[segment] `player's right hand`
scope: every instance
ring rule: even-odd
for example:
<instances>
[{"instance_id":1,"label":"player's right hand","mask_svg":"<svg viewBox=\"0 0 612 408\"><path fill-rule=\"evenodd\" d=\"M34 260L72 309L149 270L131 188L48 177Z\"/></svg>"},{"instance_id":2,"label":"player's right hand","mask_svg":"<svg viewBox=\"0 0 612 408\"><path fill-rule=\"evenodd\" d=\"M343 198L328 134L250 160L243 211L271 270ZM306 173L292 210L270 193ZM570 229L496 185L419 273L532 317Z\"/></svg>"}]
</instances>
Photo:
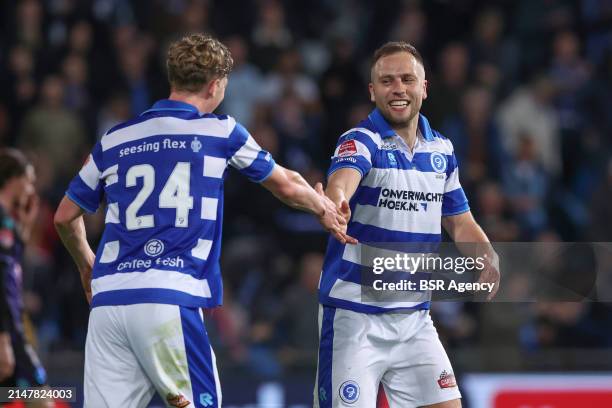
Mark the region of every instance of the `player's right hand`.
<instances>
[{"instance_id":1,"label":"player's right hand","mask_svg":"<svg viewBox=\"0 0 612 408\"><path fill-rule=\"evenodd\" d=\"M93 265L94 259L90 260L88 265L82 266L79 270L81 281L88 304L91 304L92 297L91 280Z\"/></svg>"},{"instance_id":2,"label":"player's right hand","mask_svg":"<svg viewBox=\"0 0 612 408\"><path fill-rule=\"evenodd\" d=\"M10 334L6 332L2 332L0 335L0 382L8 378L13 374L15 367L15 360L11 342Z\"/></svg>"},{"instance_id":3,"label":"player's right hand","mask_svg":"<svg viewBox=\"0 0 612 408\"><path fill-rule=\"evenodd\" d=\"M349 222L351 217L351 212L349 204L347 200L343 199L338 206L338 210L340 213L344 218L347 226Z\"/></svg>"},{"instance_id":4,"label":"player's right hand","mask_svg":"<svg viewBox=\"0 0 612 408\"><path fill-rule=\"evenodd\" d=\"M358 241L346 233L348 222L344 216L337 207L335 203L326 196L321 183L317 183L315 186L315 190L320 196L325 209L325 211L318 219L322 226L334 236L339 241L344 244L348 243L351 244L356 244Z\"/></svg>"}]
</instances>

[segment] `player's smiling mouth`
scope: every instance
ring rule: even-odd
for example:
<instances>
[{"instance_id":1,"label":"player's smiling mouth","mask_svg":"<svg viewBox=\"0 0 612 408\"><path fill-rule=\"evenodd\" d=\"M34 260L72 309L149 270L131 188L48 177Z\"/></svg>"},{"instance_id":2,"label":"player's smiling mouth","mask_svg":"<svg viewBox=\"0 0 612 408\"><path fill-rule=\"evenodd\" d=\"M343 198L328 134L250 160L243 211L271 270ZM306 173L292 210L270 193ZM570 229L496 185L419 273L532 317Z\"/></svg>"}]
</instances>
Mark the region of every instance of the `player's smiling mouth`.
<instances>
[{"instance_id":1,"label":"player's smiling mouth","mask_svg":"<svg viewBox=\"0 0 612 408\"><path fill-rule=\"evenodd\" d=\"M408 107L410 103L410 101L408 100L394 100L388 103L392 110L403 110L403 109Z\"/></svg>"}]
</instances>

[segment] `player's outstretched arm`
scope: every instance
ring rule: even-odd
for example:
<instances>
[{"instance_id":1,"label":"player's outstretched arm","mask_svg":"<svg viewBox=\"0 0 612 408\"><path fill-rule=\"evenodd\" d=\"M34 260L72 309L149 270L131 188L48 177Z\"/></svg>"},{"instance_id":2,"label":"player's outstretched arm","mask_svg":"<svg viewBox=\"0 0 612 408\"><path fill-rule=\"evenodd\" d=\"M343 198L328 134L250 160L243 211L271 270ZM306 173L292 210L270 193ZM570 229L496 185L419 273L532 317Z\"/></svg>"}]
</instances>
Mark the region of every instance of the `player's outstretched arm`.
<instances>
[{"instance_id":1,"label":"player's outstretched arm","mask_svg":"<svg viewBox=\"0 0 612 408\"><path fill-rule=\"evenodd\" d=\"M361 173L355 169L351 168L341 168L330 175L326 192L327 196L335 203L340 212L344 217L347 224L350 220L351 214L349 202L358 187L361 180Z\"/></svg>"},{"instance_id":2,"label":"player's outstretched arm","mask_svg":"<svg viewBox=\"0 0 612 408\"><path fill-rule=\"evenodd\" d=\"M88 302L91 302L91 275L95 258L95 255L87 241L85 228L83 218L84 211L76 204L66 196L64 196L54 216L54 223L57 231L62 241L76 264L80 274L82 283Z\"/></svg>"},{"instance_id":3,"label":"player's outstretched arm","mask_svg":"<svg viewBox=\"0 0 612 408\"><path fill-rule=\"evenodd\" d=\"M459 250L466 256L480 256L484 254L488 260L486 267L481 273L478 282L481 283L494 283L493 289L486 298L490 301L496 294L498 290L500 281L499 258L497 254L491 245L488 238L482 229L477 223L472 215L471 210L457 215L442 217L442 225L456 244ZM482 243L486 245L478 248L478 254L472 253L475 248L474 243ZM465 242L467 245L460 245Z\"/></svg>"},{"instance_id":4,"label":"player's outstretched arm","mask_svg":"<svg viewBox=\"0 0 612 408\"><path fill-rule=\"evenodd\" d=\"M271 174L262 184L267 189L283 202L293 208L312 213L316 216L323 227L342 243L356 243L357 241L346 234L347 225L343 216L339 214L334 203L325 195L321 184L318 182L314 189L307 183L299 173L285 168L277 164Z\"/></svg>"}]
</instances>

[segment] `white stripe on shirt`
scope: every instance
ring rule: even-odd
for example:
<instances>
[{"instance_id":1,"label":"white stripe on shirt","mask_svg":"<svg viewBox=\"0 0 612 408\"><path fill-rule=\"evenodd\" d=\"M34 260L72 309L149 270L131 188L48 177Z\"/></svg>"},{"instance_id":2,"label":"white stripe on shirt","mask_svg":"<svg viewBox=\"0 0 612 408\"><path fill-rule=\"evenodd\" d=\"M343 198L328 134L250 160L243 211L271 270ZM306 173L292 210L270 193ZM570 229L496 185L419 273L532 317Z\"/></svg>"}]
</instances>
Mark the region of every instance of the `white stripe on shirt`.
<instances>
[{"instance_id":1,"label":"white stripe on shirt","mask_svg":"<svg viewBox=\"0 0 612 408\"><path fill-rule=\"evenodd\" d=\"M158 135L195 135L228 138L235 126L235 120L230 117L224 120L213 118L205 118L189 120L166 116L167 117L156 117L115 131L102 137L101 142L102 150L105 151L122 144Z\"/></svg>"}]
</instances>

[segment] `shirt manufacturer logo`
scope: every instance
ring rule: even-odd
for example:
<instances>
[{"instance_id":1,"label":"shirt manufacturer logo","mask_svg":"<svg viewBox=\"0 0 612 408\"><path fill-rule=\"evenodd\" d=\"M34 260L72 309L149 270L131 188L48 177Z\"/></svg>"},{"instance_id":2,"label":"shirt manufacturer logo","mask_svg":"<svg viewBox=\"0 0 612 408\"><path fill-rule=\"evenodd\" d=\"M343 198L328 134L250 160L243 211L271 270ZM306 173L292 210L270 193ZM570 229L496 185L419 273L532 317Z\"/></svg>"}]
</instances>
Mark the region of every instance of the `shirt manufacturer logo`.
<instances>
[{"instance_id":1,"label":"shirt manufacturer logo","mask_svg":"<svg viewBox=\"0 0 612 408\"><path fill-rule=\"evenodd\" d=\"M201 393L199 396L199 402L205 407L213 406L213 404L214 404L212 395L209 393Z\"/></svg>"},{"instance_id":2,"label":"shirt manufacturer logo","mask_svg":"<svg viewBox=\"0 0 612 408\"><path fill-rule=\"evenodd\" d=\"M327 401L327 395L326 390L322 387L320 387L319 392L319 400L322 401Z\"/></svg>"}]
</instances>

